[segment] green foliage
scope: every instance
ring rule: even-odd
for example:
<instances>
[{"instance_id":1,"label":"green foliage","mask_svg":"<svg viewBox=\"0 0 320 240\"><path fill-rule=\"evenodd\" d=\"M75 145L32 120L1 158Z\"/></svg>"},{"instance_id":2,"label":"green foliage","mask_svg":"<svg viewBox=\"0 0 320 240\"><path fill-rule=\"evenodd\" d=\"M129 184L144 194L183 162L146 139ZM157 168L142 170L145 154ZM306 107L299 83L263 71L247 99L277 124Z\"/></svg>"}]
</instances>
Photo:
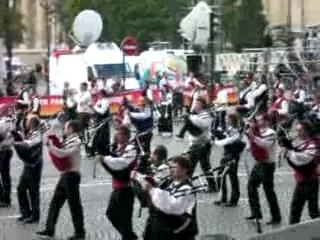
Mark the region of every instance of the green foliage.
<instances>
[{"instance_id":1,"label":"green foliage","mask_svg":"<svg viewBox=\"0 0 320 240\"><path fill-rule=\"evenodd\" d=\"M226 34L227 41L230 41L236 51L239 51L244 48L257 47L263 47L264 43L264 35L267 24L266 18L263 14L263 6L261 0L241 0L242 4L238 7L237 4L238 0L224 0L223 5L223 22Z\"/></svg>"},{"instance_id":2,"label":"green foliage","mask_svg":"<svg viewBox=\"0 0 320 240\"><path fill-rule=\"evenodd\" d=\"M0 37L4 37L6 41L7 40L11 40L12 44L21 43L23 39L23 35L24 27L22 23L22 17L20 13L19 13L16 8L18 0L14 0L12 4L12 7L8 12L9 0L0 0ZM11 32L8 34L9 30Z\"/></svg>"},{"instance_id":3,"label":"green foliage","mask_svg":"<svg viewBox=\"0 0 320 240\"><path fill-rule=\"evenodd\" d=\"M138 39L141 50L146 48L148 42L160 40L163 41L172 40L177 33L179 20L175 21L177 14L188 4L183 0L102 0L93 0L89 1L85 0L67 0L69 1L64 1L63 14L68 29L70 29L74 18L81 10L88 9L93 9L100 13L104 22L104 29L100 41L114 41L119 44L124 37L130 35Z\"/></svg>"}]
</instances>

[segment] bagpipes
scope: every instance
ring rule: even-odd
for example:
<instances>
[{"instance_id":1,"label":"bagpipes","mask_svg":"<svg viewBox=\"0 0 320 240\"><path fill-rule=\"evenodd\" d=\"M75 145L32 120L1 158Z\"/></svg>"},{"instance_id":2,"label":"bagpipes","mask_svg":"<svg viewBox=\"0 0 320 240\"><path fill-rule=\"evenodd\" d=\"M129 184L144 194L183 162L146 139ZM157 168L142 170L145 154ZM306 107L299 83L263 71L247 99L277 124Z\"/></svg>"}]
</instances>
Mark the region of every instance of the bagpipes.
<instances>
[{"instance_id":1,"label":"bagpipes","mask_svg":"<svg viewBox=\"0 0 320 240\"><path fill-rule=\"evenodd\" d=\"M25 137L19 132L11 131L11 134L14 140L15 141L13 145L19 158L23 161L25 165L32 167L36 166L41 160L42 156L42 145L43 145L42 141L34 145L30 146L28 143L24 142Z\"/></svg>"},{"instance_id":2,"label":"bagpipes","mask_svg":"<svg viewBox=\"0 0 320 240\"><path fill-rule=\"evenodd\" d=\"M137 159L139 159L141 157L146 156L146 154L141 143L140 139L139 139L140 137L150 133L154 128L153 126L152 128L146 131L135 135L128 143L129 144L134 144L138 154L137 155ZM96 161L93 166L93 178L96 178L97 168L97 164L98 162ZM125 151L121 153L123 154L129 151ZM138 161L138 165L142 163ZM130 150L131 152L131 149Z\"/></svg>"},{"instance_id":3,"label":"bagpipes","mask_svg":"<svg viewBox=\"0 0 320 240\"><path fill-rule=\"evenodd\" d=\"M59 157L49 150L48 149L48 153L52 161L54 166L61 172L65 171L71 167L71 163L68 157ZM61 141L60 138L53 134L51 134L47 136L48 140L56 147L59 148L63 148L66 142L65 141ZM71 139L68 139L68 143L70 143L74 140L78 139L78 136L75 137Z\"/></svg>"}]
</instances>

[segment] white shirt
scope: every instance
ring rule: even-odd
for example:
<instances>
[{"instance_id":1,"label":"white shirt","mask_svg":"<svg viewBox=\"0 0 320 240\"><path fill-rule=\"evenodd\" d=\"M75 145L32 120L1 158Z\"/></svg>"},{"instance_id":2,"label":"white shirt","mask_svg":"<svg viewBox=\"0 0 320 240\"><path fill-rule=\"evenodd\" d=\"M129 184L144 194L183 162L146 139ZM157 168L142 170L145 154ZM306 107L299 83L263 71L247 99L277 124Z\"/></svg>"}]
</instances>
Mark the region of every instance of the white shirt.
<instances>
[{"instance_id":1,"label":"white shirt","mask_svg":"<svg viewBox=\"0 0 320 240\"><path fill-rule=\"evenodd\" d=\"M153 188L148 192L150 192L151 200L154 206L158 209L167 214L180 215L186 214L192 215L192 212L195 206L196 202L195 195L191 194L192 190L191 186L186 184L180 187L177 191L182 191L186 194L183 196L181 196L181 192L175 192L175 188L181 183L177 182L173 182L169 187L170 190L163 190L159 188Z\"/></svg>"},{"instance_id":2,"label":"white shirt","mask_svg":"<svg viewBox=\"0 0 320 240\"><path fill-rule=\"evenodd\" d=\"M199 144L205 144L205 143L210 141L209 134L209 129L211 125L211 117L207 111L202 111L202 112L198 114L194 114L190 115L189 119L194 125L198 127L202 130L202 134L199 136L192 136L190 133L189 135L189 139L190 145Z\"/></svg>"},{"instance_id":3,"label":"white shirt","mask_svg":"<svg viewBox=\"0 0 320 240\"><path fill-rule=\"evenodd\" d=\"M85 91L87 92L80 93L78 97L78 112L81 113L89 113L90 111L90 106L92 102L91 95L89 91Z\"/></svg>"},{"instance_id":4,"label":"white shirt","mask_svg":"<svg viewBox=\"0 0 320 240\"><path fill-rule=\"evenodd\" d=\"M108 156L104 157L104 163L110 167L112 169L118 171L126 169L129 165L135 161L137 156L136 152L136 148L132 145L127 145L125 149L123 154L121 156L117 157Z\"/></svg>"},{"instance_id":5,"label":"white shirt","mask_svg":"<svg viewBox=\"0 0 320 240\"><path fill-rule=\"evenodd\" d=\"M314 159L317 153L317 149L315 143L310 141L308 144L308 142L304 142L304 143L298 145L297 148L301 151L288 150L287 152L287 156L294 165L299 166L306 165L312 162ZM304 149L304 150L301 149L305 148Z\"/></svg>"},{"instance_id":6,"label":"white shirt","mask_svg":"<svg viewBox=\"0 0 320 240\"><path fill-rule=\"evenodd\" d=\"M226 89L221 89L217 94L216 102L218 106L217 110L220 111L224 111L226 107L225 105L229 104L228 103L228 90ZM222 106L219 106L220 105Z\"/></svg>"},{"instance_id":7,"label":"white shirt","mask_svg":"<svg viewBox=\"0 0 320 240\"><path fill-rule=\"evenodd\" d=\"M162 78L159 82L159 87L162 91L164 89L165 85L169 85L169 83L168 79L164 78Z\"/></svg>"},{"instance_id":8,"label":"white shirt","mask_svg":"<svg viewBox=\"0 0 320 240\"><path fill-rule=\"evenodd\" d=\"M33 98L33 105L32 112L37 112L40 107L40 99L38 97L34 97L36 98Z\"/></svg>"},{"instance_id":9,"label":"white shirt","mask_svg":"<svg viewBox=\"0 0 320 240\"><path fill-rule=\"evenodd\" d=\"M103 99L99 99L96 103L94 107L94 110L98 113L102 115L106 113L108 110L110 103L108 99L109 98L101 98Z\"/></svg>"},{"instance_id":10,"label":"white shirt","mask_svg":"<svg viewBox=\"0 0 320 240\"><path fill-rule=\"evenodd\" d=\"M281 99L277 99L276 102L282 101L280 107L280 109L274 109L281 115L287 115L289 111L289 104L287 100L285 99L279 98Z\"/></svg>"},{"instance_id":11,"label":"white shirt","mask_svg":"<svg viewBox=\"0 0 320 240\"><path fill-rule=\"evenodd\" d=\"M240 138L240 134L239 129L235 128L229 126L226 132L226 138L220 140L216 140L214 144L220 147L223 147L229 144L231 144L233 143Z\"/></svg>"},{"instance_id":12,"label":"white shirt","mask_svg":"<svg viewBox=\"0 0 320 240\"><path fill-rule=\"evenodd\" d=\"M25 91L22 96L23 99L22 100L20 99L16 101L19 103L25 105L30 105L31 101L30 103L30 97L28 92L26 91Z\"/></svg>"},{"instance_id":13,"label":"white shirt","mask_svg":"<svg viewBox=\"0 0 320 240\"><path fill-rule=\"evenodd\" d=\"M303 89L297 89L294 93L294 95L298 95L298 98L295 98L296 101L300 103L304 103L306 101L307 95L305 90Z\"/></svg>"},{"instance_id":14,"label":"white shirt","mask_svg":"<svg viewBox=\"0 0 320 240\"><path fill-rule=\"evenodd\" d=\"M68 109L73 108L75 107L77 103L75 99L72 97L68 97L66 102L67 108L70 108Z\"/></svg>"}]
</instances>

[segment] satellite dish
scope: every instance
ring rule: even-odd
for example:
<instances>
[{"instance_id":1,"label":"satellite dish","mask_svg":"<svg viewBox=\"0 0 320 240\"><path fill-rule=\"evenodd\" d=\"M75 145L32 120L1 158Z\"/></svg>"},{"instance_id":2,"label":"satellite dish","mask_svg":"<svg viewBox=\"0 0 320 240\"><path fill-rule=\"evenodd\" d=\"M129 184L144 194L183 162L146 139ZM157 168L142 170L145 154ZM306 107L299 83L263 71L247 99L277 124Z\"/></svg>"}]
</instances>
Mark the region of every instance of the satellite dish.
<instances>
[{"instance_id":1,"label":"satellite dish","mask_svg":"<svg viewBox=\"0 0 320 240\"><path fill-rule=\"evenodd\" d=\"M103 28L103 23L102 18L100 14L93 10L84 10L79 13L76 17L73 23L71 38L80 46L83 48L87 48L90 45L98 40L102 32Z\"/></svg>"}]
</instances>

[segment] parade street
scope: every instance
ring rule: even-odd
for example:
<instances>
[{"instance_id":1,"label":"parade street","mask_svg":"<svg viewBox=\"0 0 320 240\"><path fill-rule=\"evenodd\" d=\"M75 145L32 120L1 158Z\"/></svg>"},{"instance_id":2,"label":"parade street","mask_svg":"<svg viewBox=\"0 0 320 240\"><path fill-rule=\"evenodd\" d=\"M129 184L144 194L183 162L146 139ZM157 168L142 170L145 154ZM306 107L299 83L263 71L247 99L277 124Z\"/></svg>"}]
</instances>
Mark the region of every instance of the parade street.
<instances>
[{"instance_id":1,"label":"parade street","mask_svg":"<svg viewBox=\"0 0 320 240\"><path fill-rule=\"evenodd\" d=\"M242 156L239 173L241 185L241 198L238 207L233 208L217 207L212 203L220 196L217 194L209 194L201 193L198 197L198 220L200 232L200 236L207 234L220 233L228 234L236 239L245 239L256 234L255 224L247 222L244 218L250 214L248 206L246 185L248 180L244 159L249 155L245 152ZM85 222L87 233L87 239L103 239L107 240L120 239L118 234L113 228L106 218L105 213L107 207L109 195L111 191L111 177L102 168L98 167L96 178L93 178L93 166L94 161L84 158L82 166L82 176L81 195L84 207L85 217ZM44 151L45 160L41 189L41 220L39 225L23 225L16 222L19 212L16 197L16 188L22 167L22 164L15 154L11 167L11 173L13 180L13 203L11 209L0 209L0 240L22 240L37 239L34 233L40 229L43 229L47 215L49 205L59 173L54 167ZM293 187L293 178L290 170L285 163L281 168L278 168L275 180L276 188L280 203L283 219L282 225L276 228L287 227L289 206ZM56 239L65 239L73 234L73 228L69 210L64 205L56 230ZM170 157L183 152L187 148L188 144L187 138L182 142L178 142L172 137L161 137L155 132L153 146L157 144L165 144L169 149ZM139 219L139 205L137 200L134 215L134 224L135 230L141 238L146 219L148 212L145 208L142 212L142 216ZM260 190L261 201L264 211L264 218L262 223L262 227L264 232L272 231L272 227L266 225L265 222L269 220L270 215L267 209L264 193ZM213 166L217 166L221 155L221 150L214 147L212 153L211 162ZM248 157L248 162L252 165L253 161L251 157ZM307 214L304 214L303 220L307 219ZM197 172L200 172L199 166Z\"/></svg>"}]
</instances>

